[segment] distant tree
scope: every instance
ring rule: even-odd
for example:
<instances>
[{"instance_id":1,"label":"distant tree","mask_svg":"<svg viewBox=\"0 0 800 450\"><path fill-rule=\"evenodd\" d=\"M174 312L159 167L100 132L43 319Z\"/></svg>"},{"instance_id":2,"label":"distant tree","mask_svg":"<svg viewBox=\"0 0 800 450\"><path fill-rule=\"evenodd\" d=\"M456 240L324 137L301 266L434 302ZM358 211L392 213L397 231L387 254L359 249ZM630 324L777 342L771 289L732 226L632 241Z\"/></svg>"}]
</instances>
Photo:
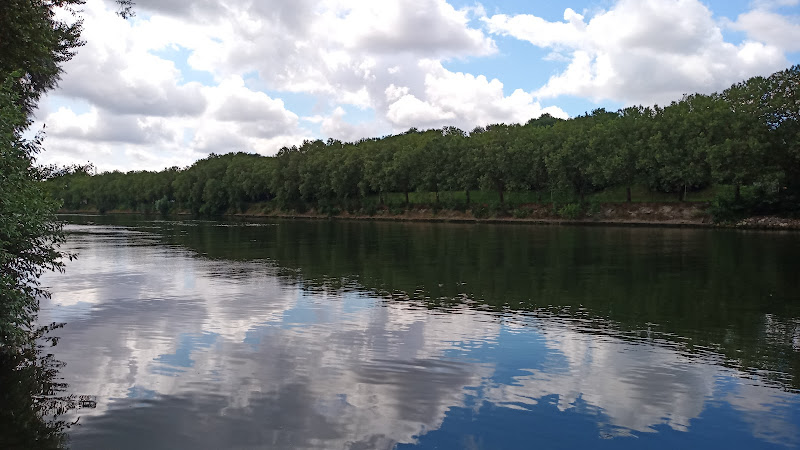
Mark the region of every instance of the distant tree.
<instances>
[{"instance_id":1,"label":"distant tree","mask_svg":"<svg viewBox=\"0 0 800 450\"><path fill-rule=\"evenodd\" d=\"M505 195L514 170L513 160L510 156L509 148L514 140L514 126L502 124L489 125L482 133L474 133L473 136L478 142L480 166L481 168L480 185L487 189L496 191L501 205L505 204Z\"/></svg>"},{"instance_id":2,"label":"distant tree","mask_svg":"<svg viewBox=\"0 0 800 450\"><path fill-rule=\"evenodd\" d=\"M592 148L591 142L597 130L611 121L618 120L618 114L599 109L594 111L590 115L582 116L567 122L560 122L554 125L552 131L550 145L545 161L550 179L554 187L566 188L577 194L581 202L585 200L585 195L595 190L596 175L599 171L598 158L610 152L606 146Z\"/></svg>"},{"instance_id":3,"label":"distant tree","mask_svg":"<svg viewBox=\"0 0 800 450\"><path fill-rule=\"evenodd\" d=\"M592 168L595 186L624 186L626 190L626 202L632 202L631 187L642 178L640 168L641 164L640 159L646 148L651 131L652 118L654 113L652 109L640 106L625 108L619 112L619 118L599 124L594 129L589 143L594 161Z\"/></svg>"},{"instance_id":4,"label":"distant tree","mask_svg":"<svg viewBox=\"0 0 800 450\"><path fill-rule=\"evenodd\" d=\"M775 162L784 174L784 185L787 189L789 195L793 196L793 201L796 205L800 204L800 65L796 65L772 75L767 79L767 89L765 97L765 105L764 118L771 132Z\"/></svg>"},{"instance_id":5,"label":"distant tree","mask_svg":"<svg viewBox=\"0 0 800 450\"><path fill-rule=\"evenodd\" d=\"M712 121L718 120L709 109L713 107L713 103L709 98L699 95L691 95L662 109L656 106L652 131L648 140L647 150L642 157L641 167L650 186L659 191L677 193L679 199L684 201L686 192L707 186L711 181L711 172L707 158L708 151L718 137L714 134L719 128Z\"/></svg>"},{"instance_id":6,"label":"distant tree","mask_svg":"<svg viewBox=\"0 0 800 450\"><path fill-rule=\"evenodd\" d=\"M764 104L762 100L766 94L767 86L766 80L761 77L755 77L743 83L738 83L724 91L721 96L714 96L715 106L713 112L715 118L723 129L719 138L709 149L708 160L715 181L722 184L733 184L735 189L735 199L738 203L741 199L741 186L754 183L770 175L775 176L778 170L775 166L770 167L770 129L764 118Z\"/></svg>"}]
</instances>

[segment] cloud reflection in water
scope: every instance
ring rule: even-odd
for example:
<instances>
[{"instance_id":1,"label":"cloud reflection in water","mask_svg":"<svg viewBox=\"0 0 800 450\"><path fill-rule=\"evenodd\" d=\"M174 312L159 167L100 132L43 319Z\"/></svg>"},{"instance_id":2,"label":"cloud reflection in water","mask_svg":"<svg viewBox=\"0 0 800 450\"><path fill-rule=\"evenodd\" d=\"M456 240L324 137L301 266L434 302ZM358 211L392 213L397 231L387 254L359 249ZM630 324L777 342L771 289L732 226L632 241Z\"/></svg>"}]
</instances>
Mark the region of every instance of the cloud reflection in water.
<instances>
[{"instance_id":1,"label":"cloud reflection in water","mask_svg":"<svg viewBox=\"0 0 800 450\"><path fill-rule=\"evenodd\" d=\"M184 250L162 246L154 235L122 232L120 228L75 228L68 245L81 249L80 259L69 264L66 274L46 278L54 294L51 304L43 304L42 322L69 319L56 355L68 364L62 373L74 391L98 395L98 408L83 413L83 427L73 434L73 448L168 448L173 446L197 448L390 448L403 443L417 443L432 430L446 429L448 414L457 409L472 411L473 420L493 420L482 412L488 404L524 413L542 402L554 402L559 412L575 411L597 423L597 437L649 436L665 429L691 433L709 409L722 405L736 410L752 436L769 443L798 445L798 397L759 380L745 379L736 371L666 346L628 340L609 334L589 334L567 318L518 314L508 321L501 315L459 305L439 314L411 302L379 301L368 293L307 290L276 275L277 268L263 261L211 260ZM538 432L535 423L521 434ZM525 347L532 340L541 345Z\"/></svg>"}]
</instances>

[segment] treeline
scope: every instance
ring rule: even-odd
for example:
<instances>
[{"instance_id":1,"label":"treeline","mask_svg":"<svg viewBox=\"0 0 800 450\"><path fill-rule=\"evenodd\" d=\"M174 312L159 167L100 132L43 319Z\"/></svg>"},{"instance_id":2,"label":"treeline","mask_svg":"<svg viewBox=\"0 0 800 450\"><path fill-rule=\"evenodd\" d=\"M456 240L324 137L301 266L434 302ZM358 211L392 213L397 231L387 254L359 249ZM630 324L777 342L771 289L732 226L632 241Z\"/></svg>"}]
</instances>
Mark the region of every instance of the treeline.
<instances>
[{"instance_id":1,"label":"treeline","mask_svg":"<svg viewBox=\"0 0 800 450\"><path fill-rule=\"evenodd\" d=\"M602 109L565 121L545 115L521 125L494 124L467 132L453 127L423 131L412 129L402 134L347 143L331 139L307 141L298 147L282 148L274 158L242 153L210 156L184 169L173 168L158 172L115 172L91 175L91 167L72 167L53 174L48 183L53 195L64 200L64 209L120 209L167 212L178 209L211 216L245 209L258 201L277 209L334 213L341 210L370 212L393 201L408 205L410 192L430 193L431 203L438 206L470 208L477 191L491 191L498 206L508 205L508 192L527 192L530 200L541 203L566 198L581 204L591 194L612 188L623 192L618 201L634 201L631 187L642 186L653 192L674 194L674 199L683 200L685 195L714 185L730 186L716 204L719 216L743 214L797 213L800 196L800 65L766 77L755 77L712 95L691 94L665 107L629 107L613 113ZM440 193L462 192L458 197L447 195L449 203L442 206Z\"/></svg>"}]
</instances>

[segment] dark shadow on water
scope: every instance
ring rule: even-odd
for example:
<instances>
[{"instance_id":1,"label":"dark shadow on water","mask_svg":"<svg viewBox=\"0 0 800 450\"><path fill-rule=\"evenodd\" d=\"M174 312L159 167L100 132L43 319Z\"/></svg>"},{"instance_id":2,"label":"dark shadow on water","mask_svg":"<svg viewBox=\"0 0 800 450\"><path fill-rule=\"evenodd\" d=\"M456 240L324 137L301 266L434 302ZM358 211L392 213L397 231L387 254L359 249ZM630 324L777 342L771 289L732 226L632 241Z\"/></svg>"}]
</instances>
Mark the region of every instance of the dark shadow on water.
<instances>
[{"instance_id":1,"label":"dark shadow on water","mask_svg":"<svg viewBox=\"0 0 800 450\"><path fill-rule=\"evenodd\" d=\"M119 232L122 226L135 233L149 233L134 240L139 244L162 245L189 250L199 257L221 262L220 277L246 277L249 273L233 273L230 262L265 261L275 268L277 276L308 291L359 291L392 302L408 302L439 311L457 310L462 305L493 312L576 319L591 333L607 331L618 336L666 343L688 353L715 353L725 357L725 365L772 380L793 391L800 389L800 327L799 276L800 237L795 233L694 229L451 224L272 220L260 222L164 221L132 216L91 217L98 224L109 224L108 233ZM70 217L71 223L86 223L86 218Z\"/></svg>"},{"instance_id":2,"label":"dark shadow on water","mask_svg":"<svg viewBox=\"0 0 800 450\"><path fill-rule=\"evenodd\" d=\"M49 334L65 324L54 324L40 328L32 334L28 344L21 348L0 348L0 449L59 449L67 447L67 431L74 423L63 419L64 416L80 407L92 407L92 399L65 394L69 386L60 380L59 373L63 363L55 359L54 355L48 352L49 348L56 345L58 338Z\"/></svg>"}]
</instances>

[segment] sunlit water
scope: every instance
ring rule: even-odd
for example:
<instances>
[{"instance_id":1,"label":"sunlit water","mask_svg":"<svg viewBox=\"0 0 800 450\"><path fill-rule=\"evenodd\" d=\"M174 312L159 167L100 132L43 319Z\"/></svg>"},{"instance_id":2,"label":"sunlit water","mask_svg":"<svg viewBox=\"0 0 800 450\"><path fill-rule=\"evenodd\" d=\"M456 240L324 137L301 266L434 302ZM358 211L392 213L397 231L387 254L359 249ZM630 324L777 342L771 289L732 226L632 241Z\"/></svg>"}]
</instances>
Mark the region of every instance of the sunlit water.
<instances>
[{"instance_id":1,"label":"sunlit water","mask_svg":"<svg viewBox=\"0 0 800 450\"><path fill-rule=\"evenodd\" d=\"M229 223L86 217L72 217L66 250L80 254L63 273L44 278L54 297L42 304L41 323L66 322L54 353L67 364L61 372L71 394L96 396L96 407L78 409L70 436L74 449L375 448L788 448L800 446L800 234L673 229L592 228L282 221L271 223Z\"/></svg>"}]
</instances>

